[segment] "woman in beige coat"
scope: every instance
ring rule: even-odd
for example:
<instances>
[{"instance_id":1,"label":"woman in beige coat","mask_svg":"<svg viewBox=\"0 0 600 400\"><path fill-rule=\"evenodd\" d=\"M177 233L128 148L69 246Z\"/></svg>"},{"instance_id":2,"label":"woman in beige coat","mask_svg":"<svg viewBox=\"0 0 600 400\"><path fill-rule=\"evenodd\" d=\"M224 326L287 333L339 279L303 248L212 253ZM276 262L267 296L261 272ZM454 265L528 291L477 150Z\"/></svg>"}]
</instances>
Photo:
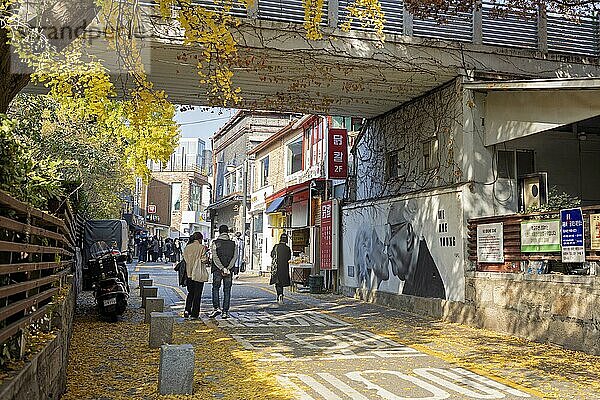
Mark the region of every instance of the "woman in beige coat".
<instances>
[{"instance_id":1,"label":"woman in beige coat","mask_svg":"<svg viewBox=\"0 0 600 400\"><path fill-rule=\"evenodd\" d=\"M199 317L201 300L204 283L208 281L209 277L209 273L207 268L208 260L207 250L203 243L203 235L199 232L195 232L191 237L183 252L183 257L186 263L186 270L188 278L187 282L188 294L186 300L184 316L186 318L190 317L195 319Z\"/></svg>"}]
</instances>

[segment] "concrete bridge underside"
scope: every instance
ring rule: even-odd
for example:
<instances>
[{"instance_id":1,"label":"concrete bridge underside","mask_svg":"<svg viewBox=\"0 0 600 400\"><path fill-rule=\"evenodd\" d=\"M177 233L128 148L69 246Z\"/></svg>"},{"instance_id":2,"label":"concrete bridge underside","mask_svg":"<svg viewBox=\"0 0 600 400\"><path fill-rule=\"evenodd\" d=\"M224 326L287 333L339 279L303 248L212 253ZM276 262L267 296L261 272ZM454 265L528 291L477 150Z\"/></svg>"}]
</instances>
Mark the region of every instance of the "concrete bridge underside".
<instances>
[{"instance_id":1,"label":"concrete bridge underside","mask_svg":"<svg viewBox=\"0 0 600 400\"><path fill-rule=\"evenodd\" d=\"M371 117L380 115L424 94L438 86L458 76L482 78L539 78L600 76L598 58L549 54L531 50L429 39L399 35L387 35L384 45L372 33L360 31L343 32L339 29L326 28L325 39L318 41L306 40L302 24L245 19L234 31L239 45L233 80L241 89L242 102L237 108L263 109ZM174 103L207 106L206 87L200 84L194 56L200 54L200 48L183 45L181 32L174 27L151 23L152 35L140 40L147 70L156 88L164 89ZM107 53L105 45L95 46L100 58L115 59Z\"/></svg>"}]
</instances>

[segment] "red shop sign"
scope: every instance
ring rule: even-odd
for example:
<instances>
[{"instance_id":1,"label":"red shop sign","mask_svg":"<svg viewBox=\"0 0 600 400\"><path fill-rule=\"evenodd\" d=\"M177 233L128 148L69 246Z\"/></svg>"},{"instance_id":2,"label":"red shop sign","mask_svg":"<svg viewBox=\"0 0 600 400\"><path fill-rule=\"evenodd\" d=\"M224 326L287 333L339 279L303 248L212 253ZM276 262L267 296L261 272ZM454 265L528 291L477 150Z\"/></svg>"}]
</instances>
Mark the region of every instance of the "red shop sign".
<instances>
[{"instance_id":1,"label":"red shop sign","mask_svg":"<svg viewBox=\"0 0 600 400\"><path fill-rule=\"evenodd\" d=\"M348 138L346 129L339 129L331 128L328 133L328 179L346 179L348 172L348 149L347 142Z\"/></svg>"},{"instance_id":2,"label":"red shop sign","mask_svg":"<svg viewBox=\"0 0 600 400\"><path fill-rule=\"evenodd\" d=\"M320 261L321 262L320 269L323 270L329 270L333 269L332 258L332 245L333 209L333 205L331 200L325 201L321 204L321 214Z\"/></svg>"}]
</instances>

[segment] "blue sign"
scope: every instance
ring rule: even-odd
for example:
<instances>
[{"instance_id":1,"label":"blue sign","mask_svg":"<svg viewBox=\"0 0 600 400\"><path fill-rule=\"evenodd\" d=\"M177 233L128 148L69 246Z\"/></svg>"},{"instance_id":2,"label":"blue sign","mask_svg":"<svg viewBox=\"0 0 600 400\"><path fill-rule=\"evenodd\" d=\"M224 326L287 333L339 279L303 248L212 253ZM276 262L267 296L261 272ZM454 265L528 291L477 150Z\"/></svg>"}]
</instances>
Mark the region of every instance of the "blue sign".
<instances>
[{"instance_id":1,"label":"blue sign","mask_svg":"<svg viewBox=\"0 0 600 400\"><path fill-rule=\"evenodd\" d=\"M574 263L585 262L584 233L584 229L583 216L581 208L576 208L572 209L560 210L561 220L561 233L562 255L562 262L572 262Z\"/></svg>"}]
</instances>

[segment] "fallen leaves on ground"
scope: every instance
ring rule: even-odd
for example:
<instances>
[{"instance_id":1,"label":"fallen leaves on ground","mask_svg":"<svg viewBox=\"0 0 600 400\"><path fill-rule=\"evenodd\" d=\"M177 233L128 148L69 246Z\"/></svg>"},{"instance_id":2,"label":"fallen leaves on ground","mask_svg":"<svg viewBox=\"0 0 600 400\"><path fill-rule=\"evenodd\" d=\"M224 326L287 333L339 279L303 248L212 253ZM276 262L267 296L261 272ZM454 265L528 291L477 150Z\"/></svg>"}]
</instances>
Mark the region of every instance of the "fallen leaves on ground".
<instances>
[{"instance_id":1,"label":"fallen leaves on ground","mask_svg":"<svg viewBox=\"0 0 600 400\"><path fill-rule=\"evenodd\" d=\"M455 323L442 322L411 315L386 307L355 303L351 299L324 295L323 298L337 303L332 315L363 329L376 333L423 352L443 359L478 373L493 377L497 380L507 383L513 382L525 388L533 388L544 393L545 397L558 399L589 398L589 393L600 394L600 357L577 351L570 350L551 344L539 343L505 334ZM357 316L346 312L358 306L367 308L370 312ZM376 312L373 307L380 308Z\"/></svg>"},{"instance_id":2,"label":"fallen leaves on ground","mask_svg":"<svg viewBox=\"0 0 600 400\"><path fill-rule=\"evenodd\" d=\"M132 399L146 400L157 399L206 399L210 398L227 399L288 400L294 396L277 384L273 373L258 369L254 363L257 355L245 350L225 332L216 326L210 327L199 321L176 323L174 329L174 344L193 344L195 354L194 395L158 396L158 375L160 350L148 348L149 325L142 323L140 315L143 310L130 308L126 311L125 320L114 323L102 321L92 312L76 315L70 353L67 381L67 391L62 400L100 399L105 400Z\"/></svg>"}]
</instances>

